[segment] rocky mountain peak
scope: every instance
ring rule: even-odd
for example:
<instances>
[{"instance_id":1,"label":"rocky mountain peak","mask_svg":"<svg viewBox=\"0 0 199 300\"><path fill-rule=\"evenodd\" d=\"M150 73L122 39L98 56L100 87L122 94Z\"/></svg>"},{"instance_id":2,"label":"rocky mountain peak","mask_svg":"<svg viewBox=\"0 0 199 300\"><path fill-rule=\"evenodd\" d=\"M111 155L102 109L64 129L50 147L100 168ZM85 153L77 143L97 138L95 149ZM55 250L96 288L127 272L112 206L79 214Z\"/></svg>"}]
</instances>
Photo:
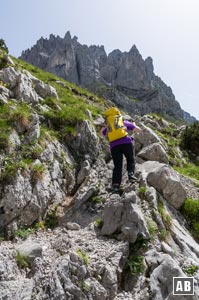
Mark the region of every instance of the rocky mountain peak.
<instances>
[{"instance_id":1,"label":"rocky mountain peak","mask_svg":"<svg viewBox=\"0 0 199 300\"><path fill-rule=\"evenodd\" d=\"M151 57L147 57L145 60L146 70L148 78L152 81L152 80L154 76L154 70L153 61Z\"/></svg>"},{"instance_id":2,"label":"rocky mountain peak","mask_svg":"<svg viewBox=\"0 0 199 300\"><path fill-rule=\"evenodd\" d=\"M130 50L129 53L130 54L134 55L132 56L137 56L138 58L142 58L142 57L139 51L136 46L137 45L133 45Z\"/></svg>"},{"instance_id":3,"label":"rocky mountain peak","mask_svg":"<svg viewBox=\"0 0 199 300\"><path fill-rule=\"evenodd\" d=\"M68 41L69 40L70 41L71 40L71 36L70 31L67 31L64 37L64 40Z\"/></svg>"},{"instance_id":4,"label":"rocky mountain peak","mask_svg":"<svg viewBox=\"0 0 199 300\"><path fill-rule=\"evenodd\" d=\"M49 39L51 40L55 40L56 38L56 36L54 34L50 34Z\"/></svg>"},{"instance_id":5,"label":"rocky mountain peak","mask_svg":"<svg viewBox=\"0 0 199 300\"><path fill-rule=\"evenodd\" d=\"M114 50L107 56L103 46L90 46L82 45L78 42L76 37L71 38L69 30L62 39L51 34L49 40L40 40L29 50L23 51L20 58L42 69L55 74L71 82L86 88L114 102L130 112L132 114L138 113L142 115L147 113L156 112L166 117L171 117L180 120L185 120L183 111L174 96L172 90L167 88L166 84L159 80L154 73L153 62L151 58L143 59L136 46L137 45L133 45L129 52L122 52L119 50ZM187 120L192 122L196 119L190 116Z\"/></svg>"}]
</instances>

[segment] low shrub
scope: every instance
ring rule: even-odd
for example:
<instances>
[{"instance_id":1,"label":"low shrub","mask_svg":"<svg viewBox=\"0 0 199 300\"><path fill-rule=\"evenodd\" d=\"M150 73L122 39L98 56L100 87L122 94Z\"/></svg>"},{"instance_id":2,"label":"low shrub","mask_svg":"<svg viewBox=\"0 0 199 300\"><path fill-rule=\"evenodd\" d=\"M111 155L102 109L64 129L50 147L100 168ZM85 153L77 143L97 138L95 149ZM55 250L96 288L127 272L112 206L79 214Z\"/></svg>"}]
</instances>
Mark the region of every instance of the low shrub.
<instances>
[{"instance_id":1,"label":"low shrub","mask_svg":"<svg viewBox=\"0 0 199 300\"><path fill-rule=\"evenodd\" d=\"M160 201L158 201L158 212L159 212L163 222L167 230L171 230L170 229L172 225L172 220L171 216L167 213L166 213L163 203Z\"/></svg>"},{"instance_id":2,"label":"low shrub","mask_svg":"<svg viewBox=\"0 0 199 300\"><path fill-rule=\"evenodd\" d=\"M18 267L22 269L26 268L30 268L30 264L27 259L27 257L19 252L18 251L15 258L18 266Z\"/></svg>"},{"instance_id":3,"label":"low shrub","mask_svg":"<svg viewBox=\"0 0 199 300\"><path fill-rule=\"evenodd\" d=\"M79 248L78 248L76 252L78 256L82 259L85 265L88 266L90 262L89 258L86 252Z\"/></svg>"},{"instance_id":4,"label":"low shrub","mask_svg":"<svg viewBox=\"0 0 199 300\"><path fill-rule=\"evenodd\" d=\"M58 205L57 205L52 209L48 210L48 211L44 220L44 227L50 228L52 229L59 225L57 213Z\"/></svg>"},{"instance_id":5,"label":"low shrub","mask_svg":"<svg viewBox=\"0 0 199 300\"><path fill-rule=\"evenodd\" d=\"M198 220L199 212L199 199L197 199L187 198L184 203L181 209L181 211L188 223L190 227L191 231L193 235L196 240L199 240L199 218Z\"/></svg>"},{"instance_id":6,"label":"low shrub","mask_svg":"<svg viewBox=\"0 0 199 300\"><path fill-rule=\"evenodd\" d=\"M180 146L184 149L188 151L191 151L194 155L199 156L199 121L197 121L192 124L186 127L186 128L181 136Z\"/></svg>"}]
</instances>

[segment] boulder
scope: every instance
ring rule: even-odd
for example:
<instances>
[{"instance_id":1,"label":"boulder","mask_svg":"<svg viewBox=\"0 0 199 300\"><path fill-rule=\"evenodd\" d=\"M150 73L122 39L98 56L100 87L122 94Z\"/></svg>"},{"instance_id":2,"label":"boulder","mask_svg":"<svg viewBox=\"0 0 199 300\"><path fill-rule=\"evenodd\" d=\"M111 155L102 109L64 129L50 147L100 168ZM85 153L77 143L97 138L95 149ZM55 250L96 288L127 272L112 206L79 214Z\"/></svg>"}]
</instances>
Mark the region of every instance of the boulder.
<instances>
[{"instance_id":1,"label":"boulder","mask_svg":"<svg viewBox=\"0 0 199 300\"><path fill-rule=\"evenodd\" d=\"M106 289L94 278L92 276L91 278L87 278L85 281L86 286L87 285L91 295L92 295L93 299L98 300L107 300L107 296L108 297Z\"/></svg>"},{"instance_id":2,"label":"boulder","mask_svg":"<svg viewBox=\"0 0 199 300\"><path fill-rule=\"evenodd\" d=\"M157 189L169 203L177 209L179 209L183 204L186 198L186 193L184 188L180 181L180 180L176 172L172 169L167 166L162 166L157 170L155 170L148 173L147 179L148 183Z\"/></svg>"},{"instance_id":3,"label":"boulder","mask_svg":"<svg viewBox=\"0 0 199 300\"><path fill-rule=\"evenodd\" d=\"M142 123L140 123L140 125L141 129L142 129L140 133L135 136L135 148L137 153L142 148L149 146L154 143L161 143L161 140L157 134L150 128L146 126Z\"/></svg>"},{"instance_id":4,"label":"boulder","mask_svg":"<svg viewBox=\"0 0 199 300\"><path fill-rule=\"evenodd\" d=\"M71 141L71 146L78 156L79 157L83 157L87 156L90 160L90 163L94 162L98 156L99 154L99 139L97 135L96 131L90 120L86 120L79 124L77 126L77 134L75 138Z\"/></svg>"},{"instance_id":5,"label":"boulder","mask_svg":"<svg viewBox=\"0 0 199 300\"><path fill-rule=\"evenodd\" d=\"M87 175L88 177L89 172L91 168L90 164L88 160L85 160L83 163L81 168L77 176L77 184L81 184L85 178Z\"/></svg>"},{"instance_id":6,"label":"boulder","mask_svg":"<svg viewBox=\"0 0 199 300\"><path fill-rule=\"evenodd\" d=\"M16 248L17 252L24 256L29 263L32 264L35 258L38 257L42 257L42 246L38 243L34 242L30 240L28 240L16 246Z\"/></svg>"},{"instance_id":7,"label":"boulder","mask_svg":"<svg viewBox=\"0 0 199 300\"><path fill-rule=\"evenodd\" d=\"M66 224L66 228L70 230L79 230L80 229L80 225L76 223L68 222Z\"/></svg>"},{"instance_id":8,"label":"boulder","mask_svg":"<svg viewBox=\"0 0 199 300\"><path fill-rule=\"evenodd\" d=\"M136 195L134 192L130 192L130 193L126 195L124 199L121 200L119 196L116 195L115 198L110 201L106 204L104 209L102 218L103 226L100 232L104 235L112 235L116 233L118 239L122 240L126 240L132 243L134 243L139 235L145 239L149 239L149 234L145 220L140 209L136 203Z\"/></svg>"},{"instance_id":9,"label":"boulder","mask_svg":"<svg viewBox=\"0 0 199 300\"><path fill-rule=\"evenodd\" d=\"M118 288L117 281L117 275L116 268L114 266L107 264L106 264L102 278L102 283L105 288L108 292L108 299L112 300L116 297Z\"/></svg>"},{"instance_id":10,"label":"boulder","mask_svg":"<svg viewBox=\"0 0 199 300\"><path fill-rule=\"evenodd\" d=\"M153 270L150 277L150 284L151 298L154 300L165 300L163 299L173 300L177 298L173 294L173 277L186 277L186 274L182 271L180 267L175 260L168 255L166 254L160 254L156 252L150 251L146 254L145 258L148 265L150 265ZM180 299L185 300L187 299L194 300L198 299L197 295L191 296L186 296L188 295L183 296L181 294ZM150 255L153 255L153 258L151 259Z\"/></svg>"},{"instance_id":11,"label":"boulder","mask_svg":"<svg viewBox=\"0 0 199 300\"><path fill-rule=\"evenodd\" d=\"M13 153L21 144L21 142L18 134L14 129L11 134L9 136L9 153Z\"/></svg>"},{"instance_id":12,"label":"boulder","mask_svg":"<svg viewBox=\"0 0 199 300\"><path fill-rule=\"evenodd\" d=\"M28 125L27 132L25 135L25 136L27 140L27 142L31 142L39 138L40 136L40 134L39 117L37 113L35 113L32 115L32 119L31 121Z\"/></svg>"},{"instance_id":13,"label":"boulder","mask_svg":"<svg viewBox=\"0 0 199 300\"><path fill-rule=\"evenodd\" d=\"M42 97L43 98L51 97L54 98L58 99L58 95L55 88L51 86L48 84L46 84L42 82L38 82L34 87L34 88L38 95Z\"/></svg>"},{"instance_id":14,"label":"boulder","mask_svg":"<svg viewBox=\"0 0 199 300\"><path fill-rule=\"evenodd\" d=\"M137 155L139 157L145 160L148 160L157 161L161 163L165 163L168 164L169 160L168 161L168 156L162 145L159 143L152 143L152 144L141 149Z\"/></svg>"},{"instance_id":15,"label":"boulder","mask_svg":"<svg viewBox=\"0 0 199 300\"><path fill-rule=\"evenodd\" d=\"M179 209L183 204L186 198L186 193L184 188L177 173L171 168L167 165L154 161L147 161L140 165L138 169L139 169L141 173L143 178L147 180L148 184L152 186L159 192L163 195L163 196L168 202L170 204L177 209Z\"/></svg>"},{"instance_id":16,"label":"boulder","mask_svg":"<svg viewBox=\"0 0 199 300\"><path fill-rule=\"evenodd\" d=\"M29 74L22 74L21 72L17 78L17 84L14 90L15 95L16 99L26 101L24 102L35 104L39 103L40 99L33 87L33 83L30 76L27 75Z\"/></svg>"},{"instance_id":17,"label":"boulder","mask_svg":"<svg viewBox=\"0 0 199 300\"><path fill-rule=\"evenodd\" d=\"M7 67L9 68L5 68L1 70L0 71L0 80L1 80L5 83L9 84L10 89L13 89L17 84L19 74L20 75L19 71L15 70L15 68L13 67Z\"/></svg>"}]
</instances>

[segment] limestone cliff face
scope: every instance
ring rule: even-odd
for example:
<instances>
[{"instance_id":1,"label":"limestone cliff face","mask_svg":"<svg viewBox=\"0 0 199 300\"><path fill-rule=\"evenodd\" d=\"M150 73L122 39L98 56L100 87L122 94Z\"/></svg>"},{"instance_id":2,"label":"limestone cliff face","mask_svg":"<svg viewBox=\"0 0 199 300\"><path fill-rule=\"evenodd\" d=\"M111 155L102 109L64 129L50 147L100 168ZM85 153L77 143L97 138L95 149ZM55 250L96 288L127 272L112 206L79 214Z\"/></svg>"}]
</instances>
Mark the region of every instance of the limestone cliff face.
<instances>
[{"instance_id":1,"label":"limestone cliff face","mask_svg":"<svg viewBox=\"0 0 199 300\"><path fill-rule=\"evenodd\" d=\"M145 61L142 57L135 45L131 48L129 52L122 52L116 49L107 55L103 46L90 46L82 45L77 41L77 37L72 38L68 31L64 38L56 37L51 34L49 39L45 39L41 38L31 49L22 52L21 59L26 61L46 71L51 72L67 80L90 90L116 103L132 114L139 114L143 115L147 113L156 112L164 115L168 115L176 119L185 119L189 122L195 121L193 117L186 115L186 119L184 113L171 90L161 79L154 74L152 58L148 57Z\"/></svg>"}]
</instances>

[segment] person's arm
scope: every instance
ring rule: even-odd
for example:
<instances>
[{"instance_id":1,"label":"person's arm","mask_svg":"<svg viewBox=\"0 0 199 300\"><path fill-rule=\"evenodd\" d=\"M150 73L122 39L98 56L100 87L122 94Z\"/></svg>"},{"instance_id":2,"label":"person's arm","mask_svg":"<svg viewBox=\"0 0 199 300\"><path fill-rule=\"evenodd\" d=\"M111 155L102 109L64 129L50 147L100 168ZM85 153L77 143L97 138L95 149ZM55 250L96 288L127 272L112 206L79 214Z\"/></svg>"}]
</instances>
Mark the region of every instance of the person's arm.
<instances>
[{"instance_id":1,"label":"person's arm","mask_svg":"<svg viewBox=\"0 0 199 300\"><path fill-rule=\"evenodd\" d=\"M133 123L126 120L124 122L125 127L126 125L127 130L132 130L138 133L142 130L141 129L139 126L138 127L134 121Z\"/></svg>"},{"instance_id":2,"label":"person's arm","mask_svg":"<svg viewBox=\"0 0 199 300\"><path fill-rule=\"evenodd\" d=\"M134 131L137 133L141 132L141 128L134 123L136 122L131 123L135 126Z\"/></svg>"},{"instance_id":3,"label":"person's arm","mask_svg":"<svg viewBox=\"0 0 199 300\"><path fill-rule=\"evenodd\" d=\"M107 128L104 126L103 125L100 131L100 135L102 136L106 136L107 134Z\"/></svg>"}]
</instances>

